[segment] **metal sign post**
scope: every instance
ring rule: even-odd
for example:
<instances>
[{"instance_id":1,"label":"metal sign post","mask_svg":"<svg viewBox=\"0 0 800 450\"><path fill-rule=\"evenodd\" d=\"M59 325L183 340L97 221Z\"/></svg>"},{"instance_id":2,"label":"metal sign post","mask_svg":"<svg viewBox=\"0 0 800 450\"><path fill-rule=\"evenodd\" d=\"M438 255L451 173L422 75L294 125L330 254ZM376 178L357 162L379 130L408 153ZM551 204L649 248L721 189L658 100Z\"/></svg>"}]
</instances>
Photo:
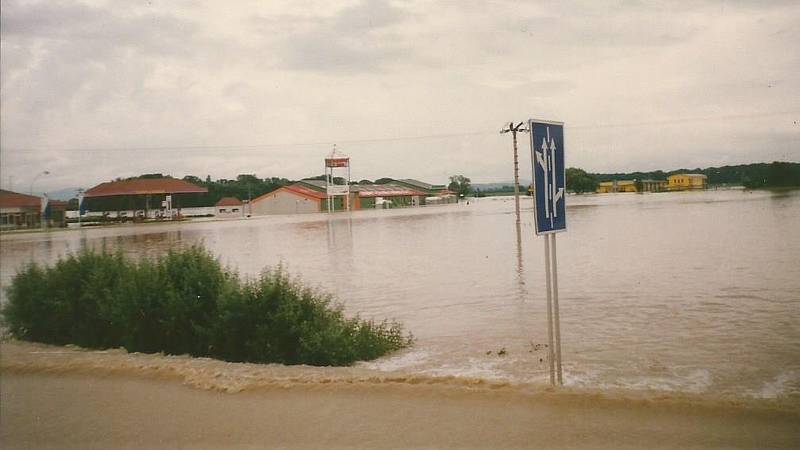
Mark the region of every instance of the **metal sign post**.
<instances>
[{"instance_id":1,"label":"metal sign post","mask_svg":"<svg viewBox=\"0 0 800 450\"><path fill-rule=\"evenodd\" d=\"M545 235L545 266L546 278L550 380L551 384L563 384L558 296L556 233L566 231L566 210L565 205L566 179L565 175L563 123L532 119L528 122L531 140L533 183L535 199L534 206L535 230L537 235Z\"/></svg>"}]
</instances>

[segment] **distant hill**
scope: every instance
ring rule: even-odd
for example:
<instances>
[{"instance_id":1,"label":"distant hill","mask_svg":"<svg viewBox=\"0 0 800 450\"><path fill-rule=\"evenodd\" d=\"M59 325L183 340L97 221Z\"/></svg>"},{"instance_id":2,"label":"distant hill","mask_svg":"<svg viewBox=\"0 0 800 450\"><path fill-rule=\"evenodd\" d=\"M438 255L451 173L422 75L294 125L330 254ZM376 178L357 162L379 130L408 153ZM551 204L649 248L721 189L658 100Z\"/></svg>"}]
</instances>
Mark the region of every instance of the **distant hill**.
<instances>
[{"instance_id":1,"label":"distant hill","mask_svg":"<svg viewBox=\"0 0 800 450\"><path fill-rule=\"evenodd\" d=\"M74 187L76 188L66 188L58 190L46 192L49 199L67 201L73 198L77 198L78 194L80 188Z\"/></svg>"}]
</instances>

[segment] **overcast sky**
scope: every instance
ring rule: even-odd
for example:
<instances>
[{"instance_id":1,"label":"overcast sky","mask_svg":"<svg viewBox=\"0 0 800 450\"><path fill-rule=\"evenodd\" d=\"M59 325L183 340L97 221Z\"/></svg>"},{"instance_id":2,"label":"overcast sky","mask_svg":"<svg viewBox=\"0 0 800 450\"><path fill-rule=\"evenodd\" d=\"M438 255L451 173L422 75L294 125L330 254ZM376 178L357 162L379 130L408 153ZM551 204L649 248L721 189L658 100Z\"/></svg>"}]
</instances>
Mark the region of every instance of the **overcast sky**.
<instances>
[{"instance_id":1,"label":"overcast sky","mask_svg":"<svg viewBox=\"0 0 800 450\"><path fill-rule=\"evenodd\" d=\"M333 145L352 157L352 178L409 177L443 183L450 174L463 174L480 183L513 180L511 136L497 134L504 122L540 118L565 122L567 164L598 172L690 168L777 160L800 161L800 1L571 2L285 1L2 1L0 154L2 187L27 192L37 173L51 172L35 179L35 191L91 186L110 179L154 172L228 179L240 173L297 178L321 174L323 158ZM529 144L525 135L520 142L522 178L530 178Z\"/></svg>"}]
</instances>

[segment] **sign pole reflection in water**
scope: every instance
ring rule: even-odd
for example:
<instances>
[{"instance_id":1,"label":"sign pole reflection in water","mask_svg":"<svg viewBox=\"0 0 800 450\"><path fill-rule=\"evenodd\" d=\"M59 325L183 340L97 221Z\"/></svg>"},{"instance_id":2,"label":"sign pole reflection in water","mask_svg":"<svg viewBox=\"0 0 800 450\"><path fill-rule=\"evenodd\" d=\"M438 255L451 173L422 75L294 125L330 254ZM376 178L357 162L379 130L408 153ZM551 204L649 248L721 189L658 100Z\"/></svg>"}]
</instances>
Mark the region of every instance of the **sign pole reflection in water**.
<instances>
[{"instance_id":1,"label":"sign pole reflection in water","mask_svg":"<svg viewBox=\"0 0 800 450\"><path fill-rule=\"evenodd\" d=\"M531 139L532 165L534 193L534 217L536 235L545 235L545 262L547 301L548 332L550 371L550 383L555 384L557 378L559 384L563 384L561 356L560 322L559 318L556 243L555 233L566 231L564 142L563 123L557 122L531 119L528 122Z\"/></svg>"}]
</instances>

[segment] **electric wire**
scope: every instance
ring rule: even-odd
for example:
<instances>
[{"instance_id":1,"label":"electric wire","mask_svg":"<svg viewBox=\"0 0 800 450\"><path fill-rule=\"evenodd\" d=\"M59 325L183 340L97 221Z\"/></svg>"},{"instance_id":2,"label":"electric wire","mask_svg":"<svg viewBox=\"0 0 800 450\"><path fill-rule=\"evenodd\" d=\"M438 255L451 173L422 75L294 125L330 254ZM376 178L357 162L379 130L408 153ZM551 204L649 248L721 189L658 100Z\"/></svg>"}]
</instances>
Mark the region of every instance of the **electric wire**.
<instances>
[{"instance_id":1,"label":"electric wire","mask_svg":"<svg viewBox=\"0 0 800 450\"><path fill-rule=\"evenodd\" d=\"M117 152L146 151L163 151L212 150L241 151L274 148L308 147L338 144L362 144L418 141L498 135L499 130L483 130L410 136L378 137L347 139L325 140L304 142L237 144L153 146L103 147L16 147L3 148L4 151L27 152ZM599 124L571 125L567 124L567 129L576 131L642 127L680 124L696 122L705 122L729 120L742 120L772 117L794 114L800 114L800 110L745 114L706 116L680 118L646 121Z\"/></svg>"}]
</instances>

